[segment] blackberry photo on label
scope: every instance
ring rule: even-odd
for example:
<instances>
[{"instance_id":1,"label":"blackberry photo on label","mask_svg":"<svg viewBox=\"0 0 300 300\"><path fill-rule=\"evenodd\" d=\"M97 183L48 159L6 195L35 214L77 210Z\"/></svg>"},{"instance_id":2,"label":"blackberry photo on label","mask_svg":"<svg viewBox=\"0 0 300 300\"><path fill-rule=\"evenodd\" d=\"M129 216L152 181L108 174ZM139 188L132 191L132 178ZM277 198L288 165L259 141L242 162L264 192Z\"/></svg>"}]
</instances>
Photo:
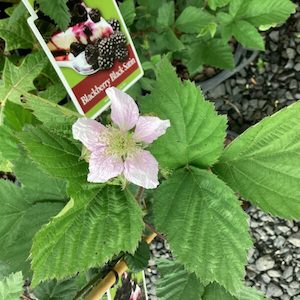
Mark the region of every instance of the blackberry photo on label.
<instances>
[{"instance_id":1,"label":"blackberry photo on label","mask_svg":"<svg viewBox=\"0 0 300 300\"><path fill-rule=\"evenodd\" d=\"M72 53L75 57L79 55L81 52L85 51L86 47L86 45L78 43L79 42L73 42L70 46L70 53Z\"/></svg>"},{"instance_id":2,"label":"blackberry photo on label","mask_svg":"<svg viewBox=\"0 0 300 300\"><path fill-rule=\"evenodd\" d=\"M89 13L89 15L92 21L95 23L99 22L101 19L101 14L99 10L97 9L92 9Z\"/></svg>"},{"instance_id":3,"label":"blackberry photo on label","mask_svg":"<svg viewBox=\"0 0 300 300\"><path fill-rule=\"evenodd\" d=\"M121 32L115 32L115 33L110 36L110 37L113 41L113 42L116 47L120 47L123 46L123 47L127 44L127 40L125 34Z\"/></svg>"},{"instance_id":4,"label":"blackberry photo on label","mask_svg":"<svg viewBox=\"0 0 300 300\"><path fill-rule=\"evenodd\" d=\"M114 43L113 39L109 38L104 38L98 43L98 47L100 56L106 57L104 58L110 57L114 58L115 56L115 52L116 46Z\"/></svg>"},{"instance_id":5,"label":"blackberry photo on label","mask_svg":"<svg viewBox=\"0 0 300 300\"><path fill-rule=\"evenodd\" d=\"M100 70L107 70L113 67L114 63L114 59L113 57L109 57L99 56L98 59L98 66Z\"/></svg>"},{"instance_id":6,"label":"blackberry photo on label","mask_svg":"<svg viewBox=\"0 0 300 300\"><path fill-rule=\"evenodd\" d=\"M117 59L122 62L124 62L128 59L129 55L129 53L127 47L121 47L117 49L115 55L116 55L116 59Z\"/></svg>"},{"instance_id":7,"label":"blackberry photo on label","mask_svg":"<svg viewBox=\"0 0 300 300\"><path fill-rule=\"evenodd\" d=\"M98 60L99 52L98 47L95 46L91 44L90 44L86 46L85 53L85 57L88 63L89 64L93 66L99 65L98 64Z\"/></svg>"},{"instance_id":8,"label":"blackberry photo on label","mask_svg":"<svg viewBox=\"0 0 300 300\"><path fill-rule=\"evenodd\" d=\"M121 27L119 21L115 19L109 19L107 22L110 24L114 31L120 31Z\"/></svg>"}]
</instances>

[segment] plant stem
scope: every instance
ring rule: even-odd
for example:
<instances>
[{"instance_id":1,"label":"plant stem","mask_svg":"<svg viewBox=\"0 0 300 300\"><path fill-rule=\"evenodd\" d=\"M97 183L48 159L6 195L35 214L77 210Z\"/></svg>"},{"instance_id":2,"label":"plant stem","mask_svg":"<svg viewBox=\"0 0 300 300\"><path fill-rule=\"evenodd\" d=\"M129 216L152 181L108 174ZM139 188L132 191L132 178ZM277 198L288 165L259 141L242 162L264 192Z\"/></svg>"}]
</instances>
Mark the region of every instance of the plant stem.
<instances>
[{"instance_id":1,"label":"plant stem","mask_svg":"<svg viewBox=\"0 0 300 300\"><path fill-rule=\"evenodd\" d=\"M142 199L145 189L142 187L140 187L136 196L136 199L139 204L141 203Z\"/></svg>"},{"instance_id":2,"label":"plant stem","mask_svg":"<svg viewBox=\"0 0 300 300\"><path fill-rule=\"evenodd\" d=\"M162 240L166 240L166 238L161 234L150 224L145 223L145 225L150 231L154 232L157 236L158 237Z\"/></svg>"}]
</instances>

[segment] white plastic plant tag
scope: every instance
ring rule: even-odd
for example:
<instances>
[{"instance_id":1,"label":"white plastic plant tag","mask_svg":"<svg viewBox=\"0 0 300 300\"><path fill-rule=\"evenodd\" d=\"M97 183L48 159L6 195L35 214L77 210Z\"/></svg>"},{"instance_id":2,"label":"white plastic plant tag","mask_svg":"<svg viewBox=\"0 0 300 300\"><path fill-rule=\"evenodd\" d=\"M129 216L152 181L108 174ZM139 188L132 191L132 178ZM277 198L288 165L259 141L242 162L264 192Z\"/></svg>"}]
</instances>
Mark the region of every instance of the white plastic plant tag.
<instances>
[{"instance_id":1,"label":"white plastic plant tag","mask_svg":"<svg viewBox=\"0 0 300 300\"><path fill-rule=\"evenodd\" d=\"M96 118L110 103L104 91L109 87L114 86L125 91L143 76L143 71L133 43L119 9L114 0L107 0L103 1L95 0L69 1L68 5L72 16L68 29L64 31L59 30L52 20L41 13L34 0L22 0L31 15L28 20L30 26L61 80L75 105L79 113L90 118Z\"/></svg>"}]
</instances>

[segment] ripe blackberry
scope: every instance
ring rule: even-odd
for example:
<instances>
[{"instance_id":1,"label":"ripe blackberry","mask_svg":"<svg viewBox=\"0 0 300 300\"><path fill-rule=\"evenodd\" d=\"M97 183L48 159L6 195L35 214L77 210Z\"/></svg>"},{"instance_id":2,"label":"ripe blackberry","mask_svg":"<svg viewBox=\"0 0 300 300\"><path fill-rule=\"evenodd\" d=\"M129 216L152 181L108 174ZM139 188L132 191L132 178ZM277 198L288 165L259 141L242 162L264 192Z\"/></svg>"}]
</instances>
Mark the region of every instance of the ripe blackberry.
<instances>
[{"instance_id":1,"label":"ripe blackberry","mask_svg":"<svg viewBox=\"0 0 300 300\"><path fill-rule=\"evenodd\" d=\"M121 32L115 32L115 33L110 36L110 37L113 41L116 47L123 47L127 44L127 40L125 34Z\"/></svg>"},{"instance_id":2,"label":"ripe blackberry","mask_svg":"<svg viewBox=\"0 0 300 300\"><path fill-rule=\"evenodd\" d=\"M114 58L112 57L107 57L99 56L98 59L98 66L100 70L107 70L113 67L114 63Z\"/></svg>"},{"instance_id":3,"label":"ripe blackberry","mask_svg":"<svg viewBox=\"0 0 300 300\"><path fill-rule=\"evenodd\" d=\"M116 57L119 61L124 62L128 59L129 55L129 53L127 47L121 47L117 49L115 53Z\"/></svg>"},{"instance_id":4,"label":"ripe blackberry","mask_svg":"<svg viewBox=\"0 0 300 300\"><path fill-rule=\"evenodd\" d=\"M72 53L75 57L79 55L81 52L85 51L86 45L75 42L73 42L70 46L70 53Z\"/></svg>"},{"instance_id":5,"label":"ripe blackberry","mask_svg":"<svg viewBox=\"0 0 300 300\"><path fill-rule=\"evenodd\" d=\"M76 3L71 11L71 16L72 14L71 20L71 24L74 25L79 23L84 22L88 19L88 15L86 10L84 6L79 3Z\"/></svg>"},{"instance_id":6,"label":"ripe blackberry","mask_svg":"<svg viewBox=\"0 0 300 300\"><path fill-rule=\"evenodd\" d=\"M80 3L83 1L81 0L68 0L67 3L68 8L71 10L72 10L75 5Z\"/></svg>"},{"instance_id":7,"label":"ripe blackberry","mask_svg":"<svg viewBox=\"0 0 300 300\"><path fill-rule=\"evenodd\" d=\"M107 22L110 24L114 31L120 31L121 27L119 21L115 19L109 19Z\"/></svg>"},{"instance_id":8,"label":"ripe blackberry","mask_svg":"<svg viewBox=\"0 0 300 300\"><path fill-rule=\"evenodd\" d=\"M113 40L114 39L108 38L104 38L98 43L97 44L99 51L100 56L105 57L103 58L107 58L109 57L114 58L115 56L115 52L116 46Z\"/></svg>"},{"instance_id":9,"label":"ripe blackberry","mask_svg":"<svg viewBox=\"0 0 300 300\"><path fill-rule=\"evenodd\" d=\"M97 9L92 9L89 13L89 15L92 21L96 23L100 21L101 18L101 14L99 10Z\"/></svg>"},{"instance_id":10,"label":"ripe blackberry","mask_svg":"<svg viewBox=\"0 0 300 300\"><path fill-rule=\"evenodd\" d=\"M89 64L93 66L93 69L98 69L98 60L99 52L98 47L95 46L91 44L88 44L85 49L85 56L86 60Z\"/></svg>"}]
</instances>

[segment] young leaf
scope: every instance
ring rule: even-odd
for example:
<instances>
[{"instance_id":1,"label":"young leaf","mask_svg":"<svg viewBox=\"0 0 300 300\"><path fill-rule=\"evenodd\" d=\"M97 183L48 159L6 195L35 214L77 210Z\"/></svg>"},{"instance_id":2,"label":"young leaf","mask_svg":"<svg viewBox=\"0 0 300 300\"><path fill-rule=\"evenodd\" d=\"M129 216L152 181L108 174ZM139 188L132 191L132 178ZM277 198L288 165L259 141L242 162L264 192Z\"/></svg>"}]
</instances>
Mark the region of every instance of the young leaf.
<instances>
[{"instance_id":1,"label":"young leaf","mask_svg":"<svg viewBox=\"0 0 300 300\"><path fill-rule=\"evenodd\" d=\"M231 0L208 0L208 5L212 10L216 10L217 8L226 6L230 1Z\"/></svg>"},{"instance_id":2,"label":"young leaf","mask_svg":"<svg viewBox=\"0 0 300 300\"><path fill-rule=\"evenodd\" d=\"M215 300L219 299L226 300L263 300L264 298L260 292L253 288L248 287L244 286L236 297L227 292L225 289L216 283L213 283L205 287L205 291L203 295L202 300Z\"/></svg>"},{"instance_id":3,"label":"young leaf","mask_svg":"<svg viewBox=\"0 0 300 300\"><path fill-rule=\"evenodd\" d=\"M157 297L161 300L180 300L185 299L202 300L202 295L204 291L204 288L194 273L189 273L184 270L183 266L173 261L165 260L160 260L158 263L158 270L161 276L158 280L156 284Z\"/></svg>"},{"instance_id":4,"label":"young leaf","mask_svg":"<svg viewBox=\"0 0 300 300\"><path fill-rule=\"evenodd\" d=\"M0 36L5 42L5 51L9 51L17 49L32 49L35 42L35 38L33 36L32 32L27 23L28 14L23 14L22 17L19 17L18 21L11 23L10 18L0 19Z\"/></svg>"},{"instance_id":5,"label":"young leaf","mask_svg":"<svg viewBox=\"0 0 300 300\"><path fill-rule=\"evenodd\" d=\"M212 104L205 101L199 89L192 83L188 81L181 82L169 62L165 59L158 65L157 78L152 93L141 100L141 108L144 113L152 113L159 116L162 119L169 119L172 126L168 129L167 133L158 140L152 145L151 150L154 155L159 161L162 167L176 169L188 165L192 165L205 168L215 163L223 150L223 146L226 126L226 118L222 116L217 115Z\"/></svg>"},{"instance_id":6,"label":"young leaf","mask_svg":"<svg viewBox=\"0 0 300 300\"><path fill-rule=\"evenodd\" d=\"M279 216L290 219L293 218L300 219L300 129L299 125L300 103L298 102L287 108L283 109L274 115L263 120L255 126L250 128L230 144L226 149L214 170L230 187L247 199L267 212Z\"/></svg>"},{"instance_id":7,"label":"young leaf","mask_svg":"<svg viewBox=\"0 0 300 300\"><path fill-rule=\"evenodd\" d=\"M43 69L47 62L47 58L43 52L39 51L28 55L19 67L15 65L6 58L3 74L3 82L0 86L0 126L3 121L3 116L5 105L8 100L21 104L20 98L23 93L30 91L35 89L33 81L40 73Z\"/></svg>"},{"instance_id":8,"label":"young leaf","mask_svg":"<svg viewBox=\"0 0 300 300\"><path fill-rule=\"evenodd\" d=\"M81 155L81 151L73 142L73 141L64 136L49 130L48 128L42 126L34 128L31 128L27 131L19 134L19 138L23 143L30 156L41 168L54 177L75 181L86 182L87 172L87 163L83 160L80 159Z\"/></svg>"},{"instance_id":9,"label":"young leaf","mask_svg":"<svg viewBox=\"0 0 300 300\"><path fill-rule=\"evenodd\" d=\"M171 2L167 2L161 5L158 11L158 17L157 22L160 27L165 28L171 27L174 23L175 19L175 12L174 1L169 1Z\"/></svg>"},{"instance_id":10,"label":"young leaf","mask_svg":"<svg viewBox=\"0 0 300 300\"><path fill-rule=\"evenodd\" d=\"M41 10L52 19L53 19L62 30L66 29L70 22L71 17L69 11L69 10L66 4L67 0L50 0L52 1L46 0L37 0L37 2L40 6Z\"/></svg>"},{"instance_id":11,"label":"young leaf","mask_svg":"<svg viewBox=\"0 0 300 300\"><path fill-rule=\"evenodd\" d=\"M46 280L54 278L60 279L65 278L93 267L101 266L116 254L122 251L134 252L141 237L143 228L142 216L142 212L133 196L127 191L122 191L120 187L112 186L90 185L88 189L72 195L73 203L62 213L56 217L39 231L34 239L32 250L33 286L42 280Z\"/></svg>"},{"instance_id":12,"label":"young leaf","mask_svg":"<svg viewBox=\"0 0 300 300\"><path fill-rule=\"evenodd\" d=\"M23 281L23 277L21 272L16 272L18 273L11 274L8 276L0 280L0 299L11 300L19 300L21 295L23 291L23 286L24 282Z\"/></svg>"},{"instance_id":13,"label":"young leaf","mask_svg":"<svg viewBox=\"0 0 300 300\"><path fill-rule=\"evenodd\" d=\"M251 241L248 231L247 218L232 190L214 175L206 170L193 168L185 170L178 170L157 189L154 193L153 209L156 228L161 232L165 233L168 241L178 262L182 263L188 272L194 272L204 285L216 281L233 294L237 294L242 285L242 280L244 276L244 266L246 262L247 251L251 245Z\"/></svg>"},{"instance_id":14,"label":"young leaf","mask_svg":"<svg viewBox=\"0 0 300 300\"><path fill-rule=\"evenodd\" d=\"M15 7L12 14L11 15L8 21L9 26L15 25L15 23L20 22L22 22L22 18L23 20L25 15L26 16L27 15L27 11L25 5L21 2L15 6Z\"/></svg>"},{"instance_id":15,"label":"young leaf","mask_svg":"<svg viewBox=\"0 0 300 300\"><path fill-rule=\"evenodd\" d=\"M135 9L135 5L134 0L126 0L121 3L120 3L119 7L121 11L122 15L127 26L131 26L133 24L136 14Z\"/></svg>"},{"instance_id":16,"label":"young leaf","mask_svg":"<svg viewBox=\"0 0 300 300\"><path fill-rule=\"evenodd\" d=\"M191 6L185 8L176 21L176 26L180 31L188 33L198 33L203 29L207 27L210 23L214 22L214 16L213 16L207 12L199 8Z\"/></svg>"},{"instance_id":17,"label":"young leaf","mask_svg":"<svg viewBox=\"0 0 300 300\"><path fill-rule=\"evenodd\" d=\"M205 64L221 68L229 69L234 67L234 63L232 51L231 47L225 42L221 39L212 39L208 41L202 41L197 43L193 45L189 52L190 58L187 65L190 72L195 73L199 67Z\"/></svg>"},{"instance_id":18,"label":"young leaf","mask_svg":"<svg viewBox=\"0 0 300 300\"><path fill-rule=\"evenodd\" d=\"M16 162L13 170L16 175L18 180L23 184L20 188L15 184L8 181L0 180L0 204L1 208L0 213L0 262L4 262L8 268L7 272L14 272L21 269L24 275L28 276L30 273L30 268L28 258L33 236L40 228L44 224L48 222L51 217L59 212L63 207L67 199L65 183L51 178L47 176L42 172L30 161L23 156Z\"/></svg>"},{"instance_id":19,"label":"young leaf","mask_svg":"<svg viewBox=\"0 0 300 300\"><path fill-rule=\"evenodd\" d=\"M148 260L149 262L151 254L150 251L149 246L145 241L141 241L138 247L133 255L131 254L126 254L125 256L125 260L130 270L134 272L140 272L144 270L148 265Z\"/></svg>"},{"instance_id":20,"label":"young leaf","mask_svg":"<svg viewBox=\"0 0 300 300\"><path fill-rule=\"evenodd\" d=\"M240 20L235 22L234 22L229 25L231 33L237 40L240 43L245 47L248 48L263 50L265 49L264 42L263 38L255 27L247 21Z\"/></svg>"}]
</instances>

